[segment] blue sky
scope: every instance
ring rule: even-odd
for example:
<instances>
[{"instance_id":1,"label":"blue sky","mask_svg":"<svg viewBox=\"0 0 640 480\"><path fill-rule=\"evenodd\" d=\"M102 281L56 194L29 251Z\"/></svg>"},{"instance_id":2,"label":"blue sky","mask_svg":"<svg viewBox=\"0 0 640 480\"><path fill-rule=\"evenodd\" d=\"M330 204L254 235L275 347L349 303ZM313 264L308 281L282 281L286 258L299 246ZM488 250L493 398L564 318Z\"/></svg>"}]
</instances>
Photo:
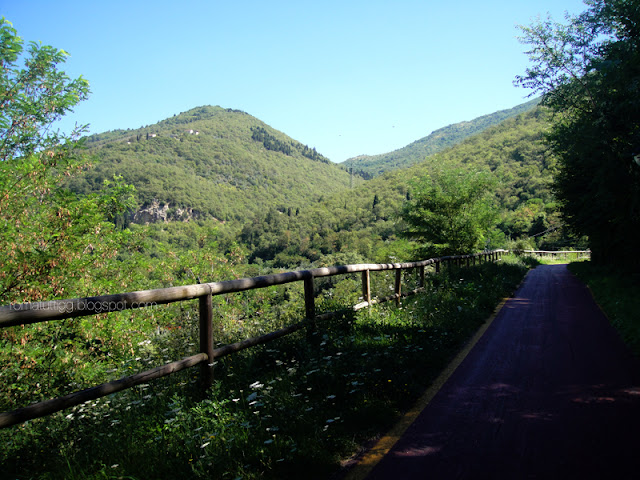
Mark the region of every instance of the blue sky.
<instances>
[{"instance_id":1,"label":"blue sky","mask_svg":"<svg viewBox=\"0 0 640 480\"><path fill-rule=\"evenodd\" d=\"M63 68L71 77L82 75L90 82L92 93L62 124L65 131L75 123L90 124L91 133L146 126L197 106L214 105L243 110L337 162L361 154L387 153L425 136L438 128L518 105L526 100L527 91L512 85L515 76L523 73L528 61L517 39L517 24L530 24L536 16L549 14L561 21L566 10L574 15L587 9L581 0L502 0L282 1L204 1L188 0L172 1L0 0L0 16L6 17L26 41L34 40L66 50L70 56Z\"/></svg>"}]
</instances>

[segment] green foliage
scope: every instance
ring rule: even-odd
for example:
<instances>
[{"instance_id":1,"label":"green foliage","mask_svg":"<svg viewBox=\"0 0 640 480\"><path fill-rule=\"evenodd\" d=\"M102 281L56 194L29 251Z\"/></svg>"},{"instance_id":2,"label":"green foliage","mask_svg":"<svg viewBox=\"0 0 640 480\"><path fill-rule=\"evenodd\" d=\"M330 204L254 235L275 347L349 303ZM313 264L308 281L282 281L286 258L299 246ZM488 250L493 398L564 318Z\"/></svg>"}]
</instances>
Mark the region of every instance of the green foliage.
<instances>
[{"instance_id":1,"label":"green foliage","mask_svg":"<svg viewBox=\"0 0 640 480\"><path fill-rule=\"evenodd\" d=\"M403 228L400 216L404 204L411 201L410 185L417 178L421 178L446 168L490 172L495 181L492 188L499 215L497 229L485 232L492 248L505 247L510 239L525 238L536 235L532 240L537 247L572 244L566 238L558 214L556 201L551 188L556 162L542 138L549 123L548 111L542 108L536 108L488 129L448 150L429 157L410 168L389 172L364 183L323 198L320 202L301 208L297 214L288 215L285 211L272 210L258 214L243 226L239 240L249 248L249 261L261 260L279 266L306 265L334 252L355 252L369 261L383 262L413 260L415 252L407 239L398 237Z\"/></svg>"},{"instance_id":2,"label":"green foliage","mask_svg":"<svg viewBox=\"0 0 640 480\"><path fill-rule=\"evenodd\" d=\"M101 314L84 318L0 329L0 377L4 386L0 392L0 412L33 402L66 394L104 382L157 365L159 359L174 360L195 352L193 340L197 326L197 305L184 304L155 307L112 314ZM97 235L94 242L104 250L95 255L85 255L89 260L80 259L66 271L64 298L70 298L174 286L223 279L238 278L253 274L243 265L244 251L232 246L224 257L218 251L216 229L210 224L199 225L195 222L177 235L171 235L179 224L167 225L165 231L134 226L133 231L111 229L104 239ZM271 309L286 311L286 303L273 292L265 290L245 295L241 305L217 305L217 311L228 323L219 327L230 339L247 328L243 319L246 311ZM189 337L190 347L173 348L169 339L170 331L173 337L183 339ZM38 294L48 300L46 285L36 285ZM84 269L76 268L80 261L90 262ZM282 313L282 322L289 318Z\"/></svg>"},{"instance_id":3,"label":"green foliage","mask_svg":"<svg viewBox=\"0 0 640 480\"><path fill-rule=\"evenodd\" d=\"M75 144L74 140L84 129L78 128L68 136L51 130L51 126L79 102L87 98L89 91L89 84L84 78L71 79L63 72L58 70L58 65L64 63L67 53L50 46L45 46L31 41L24 56L24 43L10 23L3 16L0 20L0 65L2 69L0 76L0 162L8 161L18 157L27 158L46 151L49 164L66 158Z\"/></svg>"},{"instance_id":4,"label":"green foliage","mask_svg":"<svg viewBox=\"0 0 640 480\"><path fill-rule=\"evenodd\" d=\"M247 114L239 111L208 106L193 109L148 127L127 131L121 130L93 136L87 139L88 152L93 159L94 166L69 182L71 190L85 194L101 190L104 179L109 180L117 175L136 188L136 199L142 210L154 206L184 213L182 219L199 218L214 218L226 223L234 232L252 216L272 209L295 210L311 204L320 196L346 189L350 183L349 174L310 148L297 142ZM147 217L134 215L133 222L162 221L158 215Z\"/></svg>"},{"instance_id":5,"label":"green foliage","mask_svg":"<svg viewBox=\"0 0 640 480\"><path fill-rule=\"evenodd\" d=\"M640 164L634 161L640 145L640 131L638 127L640 63L640 33L637 28L640 13L635 2L617 0L609 1L587 1L590 8L580 16L567 18L567 25L558 24L548 19L523 28L523 43L530 45L529 55L533 64L517 82L544 94L543 102L555 112L548 142L560 161L560 168L554 182L565 221L575 234L588 236L595 261L610 261L620 265L638 267L638 257L633 252L640 240Z\"/></svg>"},{"instance_id":6,"label":"green foliage","mask_svg":"<svg viewBox=\"0 0 640 480\"><path fill-rule=\"evenodd\" d=\"M267 133L265 129L261 127L251 127L252 135L252 140L258 141L262 143L267 150L278 151L283 153L290 156L293 150L290 144L286 144L282 142L273 136Z\"/></svg>"},{"instance_id":7,"label":"green foliage","mask_svg":"<svg viewBox=\"0 0 640 480\"><path fill-rule=\"evenodd\" d=\"M315 148L311 149L307 146L303 146L297 142L293 141L286 143L280 140L267 132L265 128L261 127L251 127L252 139L261 142L267 150L269 150L281 152L287 155L292 155L294 151L298 151L303 156L312 160L317 160L329 164L330 162L327 158L318 153Z\"/></svg>"},{"instance_id":8,"label":"green foliage","mask_svg":"<svg viewBox=\"0 0 640 480\"><path fill-rule=\"evenodd\" d=\"M429 275L425 293L404 301L401 310L387 304L320 324L310 342L305 331L220 359L216 365L216 384L205 400L199 399L195 389L197 370L190 370L38 420L0 432L0 459L5 475L56 478L327 478L338 470L340 460L352 454L363 443L387 428L417 399L474 331L483 323L498 302L514 290L527 269L514 259L465 269L445 269L441 275ZM155 355L188 350L196 335L183 336L189 311L174 312L183 327L162 335L162 343L152 336L142 361L155 349ZM330 302L334 308L347 307L358 282L348 289L344 280L321 292L319 302ZM268 317L281 312L265 312L243 322L257 331L270 328ZM243 303L248 299L235 295L219 305ZM295 300L301 307L297 319L303 314L301 291ZM251 302L241 309L248 313L255 307ZM216 332L221 342L228 339L225 332ZM131 360L126 367L139 367Z\"/></svg>"},{"instance_id":9,"label":"green foliage","mask_svg":"<svg viewBox=\"0 0 640 480\"><path fill-rule=\"evenodd\" d=\"M491 196L491 188L495 183L495 179L485 172L465 171L461 169L448 169L443 167L441 171L436 171L414 183L411 193L411 200L405 203L402 214L404 220L407 225L404 235L420 241L420 253L423 258L475 252L479 248L484 247L488 232L494 225L497 215Z\"/></svg>"},{"instance_id":10,"label":"green foliage","mask_svg":"<svg viewBox=\"0 0 640 480\"><path fill-rule=\"evenodd\" d=\"M0 254L3 260L0 270L0 303L36 301L71 295L91 283L90 279L100 270L110 265L122 245L127 244L131 235L128 231L116 232L114 224L109 222L117 212L118 191L107 191L104 196L81 197L60 188L63 172L71 173L73 166L63 167L63 159L55 165L47 161L50 156L36 154L25 158L15 158L0 162L0 211L2 215L0 233Z\"/></svg>"},{"instance_id":11,"label":"green foliage","mask_svg":"<svg viewBox=\"0 0 640 480\"><path fill-rule=\"evenodd\" d=\"M104 179L103 186L98 203L106 219L111 222L124 224L128 216L137 205L135 198L135 186L124 184L122 176L114 176L112 181Z\"/></svg>"},{"instance_id":12,"label":"green foliage","mask_svg":"<svg viewBox=\"0 0 640 480\"><path fill-rule=\"evenodd\" d=\"M59 188L64 178L72 174L81 164L76 154L78 129L68 135L51 131L52 124L88 95L88 84L82 77L72 81L57 66L65 60L66 53L49 46L43 46L32 42L23 58L23 41L3 17L0 21L2 73L0 77L0 208L0 255L3 260L0 269L0 303L23 302L52 298L73 291L73 286L88 275L91 269L107 261L120 241L119 235L109 236L111 226L105 222L96 198L81 198Z\"/></svg>"},{"instance_id":13,"label":"green foliage","mask_svg":"<svg viewBox=\"0 0 640 480\"><path fill-rule=\"evenodd\" d=\"M114 222L123 209L130 206L131 189L120 183L108 184L102 194L79 196L61 187L64 181L83 165L78 153L77 130L68 135L51 131L52 124L88 95L88 83L81 78L71 81L57 66L65 60L66 53L51 47L32 43L23 59L22 40L3 18L0 23L2 57L0 139L0 304L19 303L95 295L105 288L126 288L128 281L135 279L133 262L123 266L117 257L120 252L136 242L130 231L115 228ZM94 325L82 320L67 320L55 323L7 328L0 330L0 376L3 386L0 396L0 409L6 410L18 405L58 395L71 387L93 383L104 374L107 356L116 361L124 359L140 336L135 322L131 321L132 330L123 328L123 324L106 324L104 317L99 315Z\"/></svg>"},{"instance_id":14,"label":"green foliage","mask_svg":"<svg viewBox=\"0 0 640 480\"><path fill-rule=\"evenodd\" d=\"M426 157L442 151L462 142L466 139L478 134L490 127L498 124L509 118L513 117L530 110L536 106L540 100L536 99L510 109L497 112L479 117L473 120L454 124L436 130L426 137L420 139L400 149L388 153L370 156L364 155L346 160L342 165L367 179L375 177L389 171L406 168L423 161Z\"/></svg>"}]
</instances>

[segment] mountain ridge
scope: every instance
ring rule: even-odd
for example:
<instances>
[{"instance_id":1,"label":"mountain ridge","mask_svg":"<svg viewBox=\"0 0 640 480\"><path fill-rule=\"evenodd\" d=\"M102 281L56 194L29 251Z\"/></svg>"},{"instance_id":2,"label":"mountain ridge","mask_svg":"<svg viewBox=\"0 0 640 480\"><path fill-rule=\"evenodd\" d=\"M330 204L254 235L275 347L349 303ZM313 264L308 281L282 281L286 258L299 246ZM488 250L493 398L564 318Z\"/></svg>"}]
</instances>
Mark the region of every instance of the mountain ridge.
<instances>
[{"instance_id":1,"label":"mountain ridge","mask_svg":"<svg viewBox=\"0 0 640 480\"><path fill-rule=\"evenodd\" d=\"M361 155L345 160L341 165L364 177L369 179L389 171L408 167L422 161L428 156L455 145L472 136L480 133L490 127L498 124L507 119L518 115L534 108L541 100L537 98L511 108L498 111L478 117L472 120L451 124L433 131L428 135L394 151L375 155Z\"/></svg>"},{"instance_id":2,"label":"mountain ridge","mask_svg":"<svg viewBox=\"0 0 640 480\"><path fill-rule=\"evenodd\" d=\"M430 157L425 151L441 151L452 145L456 145L509 118L533 109L538 103L537 99L518 106L441 128L407 146L385 155L355 157L362 160L357 166L334 163L312 148L302 144L244 111L216 106L198 106L148 126L136 129L116 130L85 137L87 152L95 165L69 182L71 189L79 193L91 193L101 189L105 180L110 180L117 175L122 176L123 181L136 187L138 208L129 218L135 223L150 223L212 218L221 222L232 222L239 227L267 211L274 210L291 215L323 199L358 186L364 182L359 173L372 178L381 174L408 168ZM360 169L366 161L371 161L374 168L382 168L373 176ZM394 163L383 163L390 158Z\"/></svg>"}]
</instances>

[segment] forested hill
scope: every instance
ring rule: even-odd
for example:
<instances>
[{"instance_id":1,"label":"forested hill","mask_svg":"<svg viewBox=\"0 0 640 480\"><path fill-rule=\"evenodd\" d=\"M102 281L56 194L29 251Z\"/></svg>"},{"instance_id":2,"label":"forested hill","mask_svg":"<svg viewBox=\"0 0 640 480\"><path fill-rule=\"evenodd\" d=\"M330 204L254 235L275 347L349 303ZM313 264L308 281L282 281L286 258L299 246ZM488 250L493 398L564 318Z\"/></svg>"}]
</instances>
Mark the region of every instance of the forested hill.
<instances>
[{"instance_id":1,"label":"forested hill","mask_svg":"<svg viewBox=\"0 0 640 480\"><path fill-rule=\"evenodd\" d=\"M368 178L377 176L385 172L411 166L422 161L428 156L444 150L505 120L532 109L540 102L538 98L509 109L503 110L479 117L473 120L453 124L436 130L429 135L418 140L400 149L388 153L376 155L364 155L345 160L342 165L347 168L353 168L353 172Z\"/></svg>"},{"instance_id":2,"label":"forested hill","mask_svg":"<svg viewBox=\"0 0 640 480\"><path fill-rule=\"evenodd\" d=\"M71 181L71 188L81 194L99 190L105 180L112 180L114 175L121 175L124 182L135 186L140 207L135 218L137 222L176 220L198 217L242 221L258 212L273 208L283 211L296 210L316 201L322 195L334 193L349 187L352 182L348 173L315 150L292 139L245 112L218 107L205 106L195 108L153 125L134 130L118 130L91 136L86 139L87 152L92 160L93 167Z\"/></svg>"},{"instance_id":3,"label":"forested hill","mask_svg":"<svg viewBox=\"0 0 640 480\"><path fill-rule=\"evenodd\" d=\"M353 263L372 261L384 263L397 259L408 259L408 245L396 237L402 229L400 212L411 191L412 182L437 170L457 168L490 172L497 182L494 194L501 218L490 236L492 246L506 246L510 239L535 237L543 247L551 247L553 242L564 240L558 237L559 232L542 235L545 231L554 232L560 225L556 203L551 187L555 165L555 159L544 144L543 135L549 124L549 117L545 109L538 107L493 126L451 148L428 157L414 166L386 173L350 190L342 191L302 210L298 216L279 215L275 212L265 212L246 225L240 236L241 242L247 245L252 253L251 257L273 262L277 266L287 267L310 262L322 262L325 255L331 255L326 264Z\"/></svg>"}]
</instances>

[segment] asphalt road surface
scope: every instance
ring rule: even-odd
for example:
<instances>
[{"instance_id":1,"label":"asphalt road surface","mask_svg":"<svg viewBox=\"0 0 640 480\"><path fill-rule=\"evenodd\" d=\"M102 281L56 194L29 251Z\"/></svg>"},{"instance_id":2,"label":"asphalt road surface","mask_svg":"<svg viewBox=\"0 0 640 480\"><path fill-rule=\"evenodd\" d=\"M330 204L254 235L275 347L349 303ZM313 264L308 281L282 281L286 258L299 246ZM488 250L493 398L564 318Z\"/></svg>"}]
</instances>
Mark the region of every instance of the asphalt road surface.
<instances>
[{"instance_id":1,"label":"asphalt road surface","mask_svg":"<svg viewBox=\"0 0 640 480\"><path fill-rule=\"evenodd\" d=\"M531 271L514 297L508 300L486 332L457 369L393 447L369 473L368 479L576 479L640 479L640 364L631 355L592 298L587 288L568 271L565 265L546 265Z\"/></svg>"}]
</instances>

